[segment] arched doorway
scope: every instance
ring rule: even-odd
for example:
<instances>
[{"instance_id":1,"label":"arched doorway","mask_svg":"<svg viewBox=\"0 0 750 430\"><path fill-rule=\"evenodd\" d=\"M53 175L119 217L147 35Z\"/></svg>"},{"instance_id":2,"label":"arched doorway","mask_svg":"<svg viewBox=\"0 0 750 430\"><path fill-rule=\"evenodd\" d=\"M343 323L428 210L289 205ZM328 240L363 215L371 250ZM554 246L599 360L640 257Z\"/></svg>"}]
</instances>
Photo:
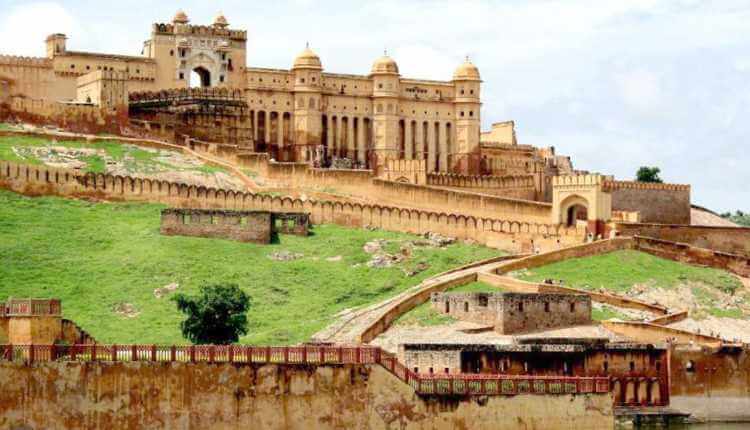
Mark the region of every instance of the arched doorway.
<instances>
[{"instance_id":1,"label":"arched doorway","mask_svg":"<svg viewBox=\"0 0 750 430\"><path fill-rule=\"evenodd\" d=\"M585 198L579 195L571 195L563 200L560 205L560 214L562 218L560 222L565 225L571 227L575 227L579 221L587 222L588 218L589 203Z\"/></svg>"},{"instance_id":2,"label":"arched doorway","mask_svg":"<svg viewBox=\"0 0 750 430\"><path fill-rule=\"evenodd\" d=\"M570 227L574 227L578 221L587 221L587 209L585 206L578 204L569 207L566 216L566 225Z\"/></svg>"},{"instance_id":3,"label":"arched doorway","mask_svg":"<svg viewBox=\"0 0 750 430\"><path fill-rule=\"evenodd\" d=\"M209 70L201 66L199 66L192 70L190 77L190 87L211 87L211 74Z\"/></svg>"}]
</instances>

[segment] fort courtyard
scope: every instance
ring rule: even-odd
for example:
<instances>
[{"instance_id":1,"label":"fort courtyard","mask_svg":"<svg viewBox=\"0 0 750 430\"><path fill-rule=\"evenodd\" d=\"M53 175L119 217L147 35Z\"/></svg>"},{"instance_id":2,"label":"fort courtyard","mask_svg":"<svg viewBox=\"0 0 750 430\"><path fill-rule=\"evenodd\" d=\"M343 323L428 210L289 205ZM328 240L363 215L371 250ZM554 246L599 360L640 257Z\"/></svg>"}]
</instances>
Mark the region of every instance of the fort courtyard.
<instances>
[{"instance_id":1,"label":"fort courtyard","mask_svg":"<svg viewBox=\"0 0 750 430\"><path fill-rule=\"evenodd\" d=\"M289 68L263 68L249 55L253 36L219 12L211 22L193 22L188 10L178 10L172 17L152 24L139 56L76 50L76 38L50 27L42 57L0 56L0 427L13 429L266 428L394 429L481 428L534 429L611 429L618 425L750 422L750 230L695 204L693 186L640 177L636 180L579 168L563 147L527 145L514 120L484 117L485 81L491 79L469 55L446 72L449 81L407 77L387 50L373 58L366 74L331 72L310 43L289 56ZM231 287L250 309L230 318L216 305L201 322L203 330L229 320L243 322L232 342L203 342L189 336L188 315L199 307L182 303L215 287Z\"/></svg>"}]
</instances>

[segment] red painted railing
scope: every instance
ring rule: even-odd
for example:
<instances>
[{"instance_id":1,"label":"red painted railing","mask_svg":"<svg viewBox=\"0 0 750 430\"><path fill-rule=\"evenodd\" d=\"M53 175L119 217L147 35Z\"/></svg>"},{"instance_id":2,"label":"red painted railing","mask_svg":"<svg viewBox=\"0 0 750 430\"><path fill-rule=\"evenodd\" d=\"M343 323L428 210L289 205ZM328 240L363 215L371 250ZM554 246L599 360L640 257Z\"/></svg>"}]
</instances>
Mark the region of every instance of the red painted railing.
<instances>
[{"instance_id":1,"label":"red painted railing","mask_svg":"<svg viewBox=\"0 0 750 430\"><path fill-rule=\"evenodd\" d=\"M420 395L494 395L606 393L610 391L609 377L561 377L553 376L464 374L448 375L424 375L415 373L401 364L395 356L376 347L318 346L261 347L229 345L164 346L150 345L0 345L0 360L32 363L40 361L97 361L120 362L145 361L178 362L286 364L326 365L331 364L378 364L409 385Z\"/></svg>"}]
</instances>

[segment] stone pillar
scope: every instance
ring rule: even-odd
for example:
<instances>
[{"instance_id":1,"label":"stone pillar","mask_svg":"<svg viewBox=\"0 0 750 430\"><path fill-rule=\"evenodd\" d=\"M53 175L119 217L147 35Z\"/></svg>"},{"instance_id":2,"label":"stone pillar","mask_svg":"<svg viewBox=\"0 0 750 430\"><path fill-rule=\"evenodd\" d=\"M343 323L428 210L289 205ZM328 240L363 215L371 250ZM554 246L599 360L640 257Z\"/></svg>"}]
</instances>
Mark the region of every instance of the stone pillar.
<instances>
[{"instance_id":1,"label":"stone pillar","mask_svg":"<svg viewBox=\"0 0 750 430\"><path fill-rule=\"evenodd\" d=\"M439 163L441 172L448 172L448 155L447 136L447 132L445 123L440 123L439 132L439 136L440 158Z\"/></svg>"},{"instance_id":2,"label":"stone pillar","mask_svg":"<svg viewBox=\"0 0 750 430\"><path fill-rule=\"evenodd\" d=\"M341 125L343 122L341 119L341 115L336 115L336 136L334 136L334 141L333 143L336 148L335 152L337 157L341 157L341 143L343 140L341 137Z\"/></svg>"},{"instance_id":3,"label":"stone pillar","mask_svg":"<svg viewBox=\"0 0 750 430\"><path fill-rule=\"evenodd\" d=\"M366 162L366 134L364 117L359 117L358 120L357 135L358 161L363 164Z\"/></svg>"},{"instance_id":4,"label":"stone pillar","mask_svg":"<svg viewBox=\"0 0 750 430\"><path fill-rule=\"evenodd\" d=\"M256 110L252 113L253 117L252 132L252 137L254 144L257 142L258 138L258 111Z\"/></svg>"},{"instance_id":5,"label":"stone pillar","mask_svg":"<svg viewBox=\"0 0 750 430\"><path fill-rule=\"evenodd\" d=\"M334 123L332 115L327 115L327 134L326 139L327 153L327 157L329 157L333 154L334 136Z\"/></svg>"},{"instance_id":6,"label":"stone pillar","mask_svg":"<svg viewBox=\"0 0 750 430\"><path fill-rule=\"evenodd\" d=\"M434 124L428 121L427 134L427 172L433 172L434 170L436 155L436 138L435 133Z\"/></svg>"},{"instance_id":7,"label":"stone pillar","mask_svg":"<svg viewBox=\"0 0 750 430\"><path fill-rule=\"evenodd\" d=\"M413 149L413 135L414 131L412 128L412 122L405 119L404 126L405 152L405 159L412 159Z\"/></svg>"},{"instance_id":8,"label":"stone pillar","mask_svg":"<svg viewBox=\"0 0 750 430\"><path fill-rule=\"evenodd\" d=\"M283 112L279 112L277 116L277 142L279 150L280 152L284 146L284 141L283 139L284 135L283 130L284 132L284 125Z\"/></svg>"},{"instance_id":9,"label":"stone pillar","mask_svg":"<svg viewBox=\"0 0 750 430\"><path fill-rule=\"evenodd\" d=\"M416 124L415 136L416 154L416 159L420 160L424 159L424 144L423 127L423 123L419 120Z\"/></svg>"},{"instance_id":10,"label":"stone pillar","mask_svg":"<svg viewBox=\"0 0 750 430\"><path fill-rule=\"evenodd\" d=\"M353 159L355 150L354 119L353 117L348 117L347 126L347 157Z\"/></svg>"},{"instance_id":11,"label":"stone pillar","mask_svg":"<svg viewBox=\"0 0 750 430\"><path fill-rule=\"evenodd\" d=\"M271 113L268 111L264 111L264 117L265 115L264 122L265 127L264 134L265 144L268 145L272 144L271 137Z\"/></svg>"}]
</instances>

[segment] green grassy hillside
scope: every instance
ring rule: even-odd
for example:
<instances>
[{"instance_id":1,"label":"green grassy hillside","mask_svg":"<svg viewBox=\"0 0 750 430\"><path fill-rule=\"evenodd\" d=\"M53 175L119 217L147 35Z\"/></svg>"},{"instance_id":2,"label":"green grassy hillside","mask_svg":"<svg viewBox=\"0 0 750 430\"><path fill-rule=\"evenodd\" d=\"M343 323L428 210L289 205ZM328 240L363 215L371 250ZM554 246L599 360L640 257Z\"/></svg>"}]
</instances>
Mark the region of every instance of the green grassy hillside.
<instances>
[{"instance_id":1,"label":"green grassy hillside","mask_svg":"<svg viewBox=\"0 0 750 430\"><path fill-rule=\"evenodd\" d=\"M497 255L498 251L483 247L458 243L444 248L414 247L412 259L389 268L370 268L365 264L372 256L363 251L364 244L375 239L386 239L388 252L416 237L410 235L345 228L331 225L315 226L313 235L306 238L282 235L277 243L269 245L246 244L225 240L161 236L158 232L160 204L95 203L57 198L28 198L0 190L0 297L54 297L62 299L64 316L73 320L102 342L129 343L184 343L179 330L180 315L169 297L156 298L153 290L175 283L179 284L178 292L194 293L203 282L237 282L252 298L249 332L240 342L259 344L299 343L332 321L339 311L377 301L396 294L432 275L469 262ZM276 261L268 256L281 251L304 254L301 258L291 261ZM404 272L421 262L427 263L428 269L413 276L407 276Z\"/></svg>"},{"instance_id":2,"label":"green grassy hillside","mask_svg":"<svg viewBox=\"0 0 750 430\"><path fill-rule=\"evenodd\" d=\"M225 171L220 168L206 165L202 163L187 164L178 162L183 158L177 152L161 149L142 148L134 145L113 141L98 141L91 143L80 140L54 142L50 139L30 136L0 136L0 160L39 165L49 162L69 162L75 159L83 164L81 170L85 172L100 173L106 173L110 171L108 164L120 166L127 173L149 174L169 171L178 172L194 172L208 174ZM176 156L181 159L169 159Z\"/></svg>"},{"instance_id":3,"label":"green grassy hillside","mask_svg":"<svg viewBox=\"0 0 750 430\"><path fill-rule=\"evenodd\" d=\"M567 260L533 269L510 274L526 281L541 282L546 279L563 280L566 286L583 289L603 289L623 294L640 295L646 300L659 302L673 308L690 309L692 316L710 315L742 318L748 314L750 299L748 292L737 277L725 271L709 268L693 266L661 258L637 251L625 250L594 256ZM601 315L596 319L605 319L606 315Z\"/></svg>"},{"instance_id":4,"label":"green grassy hillside","mask_svg":"<svg viewBox=\"0 0 750 430\"><path fill-rule=\"evenodd\" d=\"M571 259L522 272L519 277L527 281L541 282L546 279L564 280L566 286L585 289L594 289L603 288L623 293L627 291L636 284L647 284L651 287L660 288L671 288L688 281L698 282L725 292L731 292L741 287L740 281L729 273L721 270L693 266L657 257L641 252L629 250L624 250L588 257Z\"/></svg>"}]
</instances>

